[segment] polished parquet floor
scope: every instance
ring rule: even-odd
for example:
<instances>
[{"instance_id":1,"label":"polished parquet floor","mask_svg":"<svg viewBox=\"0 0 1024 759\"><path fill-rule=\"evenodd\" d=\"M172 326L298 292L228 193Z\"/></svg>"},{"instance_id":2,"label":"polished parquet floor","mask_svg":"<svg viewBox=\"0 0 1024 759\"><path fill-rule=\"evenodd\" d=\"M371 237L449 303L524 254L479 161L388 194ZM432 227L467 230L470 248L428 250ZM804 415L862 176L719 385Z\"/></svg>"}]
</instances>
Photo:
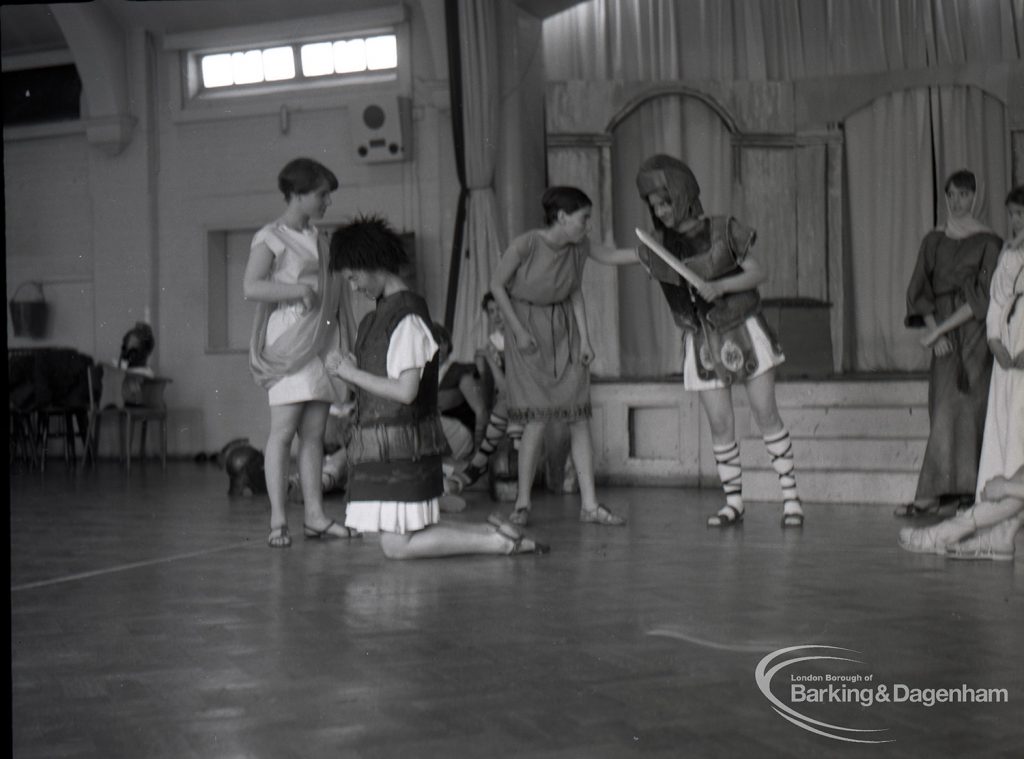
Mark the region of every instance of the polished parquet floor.
<instances>
[{"instance_id":1,"label":"polished parquet floor","mask_svg":"<svg viewBox=\"0 0 1024 759\"><path fill-rule=\"evenodd\" d=\"M537 494L533 528L554 546L550 556L460 558L401 563L384 559L374 536L351 542L302 541L300 507L292 507L291 526L300 536L289 551L265 548L267 506L262 499L227 498L227 476L213 465L179 461L134 467L129 478L112 462L77 473L56 462L42 475L15 471L10 474L13 756L23 759L74 757L130 758L491 757L1024 757L1024 557L1011 564L959 563L901 552L895 543L899 523L886 507L808 504L804 531L781 531L777 504L750 504L744 527L722 532L705 529L703 516L719 503L715 491L602 488L602 499L631 518L626 529L578 524L576 497ZM792 673L857 673L887 687L1005 689L1005 703L790 703ZM775 673L767 689L813 722L788 720L759 689L754 672L762 658L782 648L815 645L851 649L838 654L860 662L808 661ZM482 520L493 508L484 491L470 493L470 510L449 519ZM850 743L828 735L891 741L877 744ZM834 653L829 649L804 649L788 656ZM339 517L344 505L335 499L327 509Z\"/></svg>"}]
</instances>

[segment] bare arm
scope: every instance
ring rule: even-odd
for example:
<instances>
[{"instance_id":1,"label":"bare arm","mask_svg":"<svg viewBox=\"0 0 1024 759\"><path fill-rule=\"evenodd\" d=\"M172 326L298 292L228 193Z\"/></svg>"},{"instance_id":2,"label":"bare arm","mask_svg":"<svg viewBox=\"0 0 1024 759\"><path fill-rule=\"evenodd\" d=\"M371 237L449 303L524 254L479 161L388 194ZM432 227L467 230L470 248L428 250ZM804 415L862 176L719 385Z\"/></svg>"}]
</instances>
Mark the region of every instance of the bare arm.
<instances>
[{"instance_id":1,"label":"bare arm","mask_svg":"<svg viewBox=\"0 0 1024 759\"><path fill-rule=\"evenodd\" d=\"M570 295L570 299L574 316L580 333L581 351L581 358L584 364L588 365L592 362L594 355L592 346L590 340L586 316L585 303L582 292L580 288L576 288Z\"/></svg>"},{"instance_id":2,"label":"bare arm","mask_svg":"<svg viewBox=\"0 0 1024 759\"><path fill-rule=\"evenodd\" d=\"M589 257L595 261L602 264L612 266L617 266L641 263L636 248L626 248L618 249L602 244L596 244L592 242L589 248Z\"/></svg>"},{"instance_id":3,"label":"bare arm","mask_svg":"<svg viewBox=\"0 0 1024 759\"><path fill-rule=\"evenodd\" d=\"M520 252L511 246L499 260L498 265L491 279L490 290L502 314L505 326L506 336L512 336L523 351L529 351L531 347L536 347L536 343L533 337L519 320L513 309L506 288L507 284L515 273L522 261Z\"/></svg>"},{"instance_id":4,"label":"bare arm","mask_svg":"<svg viewBox=\"0 0 1024 759\"><path fill-rule=\"evenodd\" d=\"M739 264L742 271L737 274L717 280L705 282L698 290L701 297L710 302L726 294L753 290L766 280L767 276L760 264L755 258L748 256Z\"/></svg>"},{"instance_id":5,"label":"bare arm","mask_svg":"<svg viewBox=\"0 0 1024 759\"><path fill-rule=\"evenodd\" d=\"M325 362L328 371L374 395L404 404L410 404L419 393L420 373L419 368L411 368L402 372L398 378L393 378L377 375L358 368L355 357L351 354L344 355L332 354Z\"/></svg>"},{"instance_id":6,"label":"bare arm","mask_svg":"<svg viewBox=\"0 0 1024 759\"><path fill-rule=\"evenodd\" d=\"M243 293L246 300L270 302L302 301L307 310L315 306L316 296L315 290L307 284L276 282L270 279L274 258L272 251L265 244L261 243L251 250L243 278Z\"/></svg>"},{"instance_id":7,"label":"bare arm","mask_svg":"<svg viewBox=\"0 0 1024 759\"><path fill-rule=\"evenodd\" d=\"M922 345L929 347L940 338L958 327L970 321L974 318L973 311L970 305L965 303L946 319L941 324L935 323L934 316L930 314L925 317L926 324L929 324L930 329L928 334L921 340ZM929 316L932 322L929 323Z\"/></svg>"},{"instance_id":8,"label":"bare arm","mask_svg":"<svg viewBox=\"0 0 1024 759\"><path fill-rule=\"evenodd\" d=\"M988 481L984 487L982 495L986 500L997 501L1007 498L1024 499L1024 466L1021 466L1011 477L994 477Z\"/></svg>"}]
</instances>

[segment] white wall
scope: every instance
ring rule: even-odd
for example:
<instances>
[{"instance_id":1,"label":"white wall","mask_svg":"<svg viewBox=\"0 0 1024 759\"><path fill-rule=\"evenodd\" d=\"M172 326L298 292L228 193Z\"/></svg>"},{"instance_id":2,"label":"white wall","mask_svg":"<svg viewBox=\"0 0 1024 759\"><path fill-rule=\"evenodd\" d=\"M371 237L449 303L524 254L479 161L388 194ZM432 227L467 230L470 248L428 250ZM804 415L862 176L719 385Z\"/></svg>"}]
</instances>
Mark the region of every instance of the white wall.
<instances>
[{"instance_id":1,"label":"white wall","mask_svg":"<svg viewBox=\"0 0 1024 759\"><path fill-rule=\"evenodd\" d=\"M247 354L207 352L206 234L210 229L255 228L278 216L284 204L275 186L278 170L290 159L304 154L322 161L336 173L341 183L324 223L333 225L360 211L386 214L396 228L416 233L418 281L433 312L442 314L458 184L454 169L444 48L442 0L421 0L409 6L413 55L411 84L413 159L402 163L363 165L354 161L345 100L339 96L336 107L304 108L301 96L281 101L291 109L287 132L282 131L277 107L268 114L198 120L183 119L171 105L177 92L178 54L162 49L159 29L126 29L125 45L134 129L128 147L113 157L87 141L83 125L48 129L5 130L5 171L8 299L22 280L42 280L53 316L51 332L43 341L8 337L10 346L71 346L102 360L116 356L122 334L149 311L157 336L156 370L174 380L165 394L171 410L170 455L215 451L232 438L246 436L262 448L269 426L265 395L250 379Z\"/></svg>"}]
</instances>

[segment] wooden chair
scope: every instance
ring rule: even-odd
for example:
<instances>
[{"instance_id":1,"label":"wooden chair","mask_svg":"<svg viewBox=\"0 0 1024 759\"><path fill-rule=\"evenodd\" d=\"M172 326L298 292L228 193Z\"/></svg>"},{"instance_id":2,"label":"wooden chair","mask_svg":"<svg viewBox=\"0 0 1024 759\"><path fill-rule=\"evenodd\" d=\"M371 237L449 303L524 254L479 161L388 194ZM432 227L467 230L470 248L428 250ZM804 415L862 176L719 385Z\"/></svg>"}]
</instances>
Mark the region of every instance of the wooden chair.
<instances>
[{"instance_id":1,"label":"wooden chair","mask_svg":"<svg viewBox=\"0 0 1024 759\"><path fill-rule=\"evenodd\" d=\"M69 348L45 348L41 349L20 349L9 351L9 406L12 417L11 435L13 462L26 463L45 472L50 438L63 438L63 453L66 464L74 464L77 458L76 433L86 442L86 422L89 406L87 376L94 364L91 357Z\"/></svg>"},{"instance_id":2,"label":"wooden chair","mask_svg":"<svg viewBox=\"0 0 1024 759\"><path fill-rule=\"evenodd\" d=\"M140 458L145 459L145 447L149 421L160 424L161 464L166 469L167 433L167 410L163 392L172 379L164 377L153 377L125 370L107 362L98 366L100 373L90 373L90 382L100 381L102 390L98 401L90 410L87 450L95 458L99 443L99 433L103 415L107 413L115 413L118 419L121 458L124 462L126 472L130 472L134 436L136 423L141 423Z\"/></svg>"}]
</instances>

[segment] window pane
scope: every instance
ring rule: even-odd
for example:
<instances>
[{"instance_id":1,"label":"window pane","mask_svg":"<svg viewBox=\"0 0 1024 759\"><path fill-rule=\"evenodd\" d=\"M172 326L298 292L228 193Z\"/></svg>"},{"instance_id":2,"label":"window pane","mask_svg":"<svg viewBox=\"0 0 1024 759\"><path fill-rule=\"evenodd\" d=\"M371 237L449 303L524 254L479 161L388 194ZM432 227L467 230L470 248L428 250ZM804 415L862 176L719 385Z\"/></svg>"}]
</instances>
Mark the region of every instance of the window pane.
<instances>
[{"instance_id":1,"label":"window pane","mask_svg":"<svg viewBox=\"0 0 1024 759\"><path fill-rule=\"evenodd\" d=\"M203 86L209 88L227 86L234 84L230 53L204 56L201 63L202 70Z\"/></svg>"},{"instance_id":2,"label":"window pane","mask_svg":"<svg viewBox=\"0 0 1024 759\"><path fill-rule=\"evenodd\" d=\"M397 68L397 44L395 35L387 35L365 39L367 68L371 70Z\"/></svg>"},{"instance_id":3,"label":"window pane","mask_svg":"<svg viewBox=\"0 0 1024 759\"><path fill-rule=\"evenodd\" d=\"M267 49L262 51L262 64L266 81L277 81L295 78L295 69L293 49L289 46Z\"/></svg>"},{"instance_id":4,"label":"window pane","mask_svg":"<svg viewBox=\"0 0 1024 759\"><path fill-rule=\"evenodd\" d=\"M301 61L303 74L308 77L334 74L334 66L333 45L329 42L304 45L301 48Z\"/></svg>"},{"instance_id":5,"label":"window pane","mask_svg":"<svg viewBox=\"0 0 1024 759\"><path fill-rule=\"evenodd\" d=\"M340 41L336 42L333 47L334 59L334 71L339 74L363 71L366 69L366 56L364 40Z\"/></svg>"},{"instance_id":6,"label":"window pane","mask_svg":"<svg viewBox=\"0 0 1024 759\"><path fill-rule=\"evenodd\" d=\"M261 51L257 50L232 53L231 58L234 83L238 85L256 83L264 81Z\"/></svg>"}]
</instances>

